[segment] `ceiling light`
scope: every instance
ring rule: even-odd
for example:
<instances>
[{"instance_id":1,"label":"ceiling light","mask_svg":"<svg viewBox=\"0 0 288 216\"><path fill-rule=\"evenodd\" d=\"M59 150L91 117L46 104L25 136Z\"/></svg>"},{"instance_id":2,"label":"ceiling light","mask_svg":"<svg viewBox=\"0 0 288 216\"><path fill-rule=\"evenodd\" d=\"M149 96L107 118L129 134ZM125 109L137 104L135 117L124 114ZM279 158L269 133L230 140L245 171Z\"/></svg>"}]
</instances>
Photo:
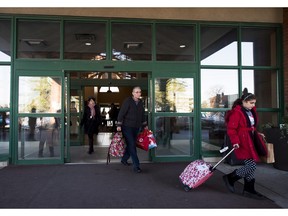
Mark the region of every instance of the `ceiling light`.
<instances>
[{"instance_id":1,"label":"ceiling light","mask_svg":"<svg viewBox=\"0 0 288 216\"><path fill-rule=\"evenodd\" d=\"M42 45L47 46L47 44L45 40L43 39L21 39L21 41L22 41L29 45L30 46L38 46Z\"/></svg>"},{"instance_id":2,"label":"ceiling light","mask_svg":"<svg viewBox=\"0 0 288 216\"><path fill-rule=\"evenodd\" d=\"M181 44L179 47L181 48L185 48L187 46L185 44Z\"/></svg>"},{"instance_id":3,"label":"ceiling light","mask_svg":"<svg viewBox=\"0 0 288 216\"><path fill-rule=\"evenodd\" d=\"M91 43L90 42L86 42L85 45L87 46L91 46Z\"/></svg>"}]
</instances>

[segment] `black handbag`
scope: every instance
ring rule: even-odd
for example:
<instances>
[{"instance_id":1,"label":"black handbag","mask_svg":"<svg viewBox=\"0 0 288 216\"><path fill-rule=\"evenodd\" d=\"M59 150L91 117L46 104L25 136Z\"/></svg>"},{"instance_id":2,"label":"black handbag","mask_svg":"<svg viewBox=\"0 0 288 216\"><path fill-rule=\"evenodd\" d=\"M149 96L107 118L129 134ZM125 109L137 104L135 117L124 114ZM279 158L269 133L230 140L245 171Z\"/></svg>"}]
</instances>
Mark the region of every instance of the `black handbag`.
<instances>
[{"instance_id":1,"label":"black handbag","mask_svg":"<svg viewBox=\"0 0 288 216\"><path fill-rule=\"evenodd\" d=\"M228 164L233 166L236 165L244 165L244 160L237 159L237 158L234 152L233 152L228 156L226 157L224 162ZM232 144L228 135L226 134L224 138L224 142L222 147L221 149L224 149L222 148L228 147L228 148L229 149L222 153L223 158L233 147Z\"/></svg>"}]
</instances>

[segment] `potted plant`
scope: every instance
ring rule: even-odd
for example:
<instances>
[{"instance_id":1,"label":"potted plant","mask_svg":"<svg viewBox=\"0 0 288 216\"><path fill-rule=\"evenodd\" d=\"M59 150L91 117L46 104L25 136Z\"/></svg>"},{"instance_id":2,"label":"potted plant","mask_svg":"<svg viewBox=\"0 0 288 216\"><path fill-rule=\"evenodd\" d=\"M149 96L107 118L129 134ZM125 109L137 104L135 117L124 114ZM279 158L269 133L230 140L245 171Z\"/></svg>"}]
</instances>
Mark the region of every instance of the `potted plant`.
<instances>
[{"instance_id":1,"label":"potted plant","mask_svg":"<svg viewBox=\"0 0 288 216\"><path fill-rule=\"evenodd\" d=\"M262 125L262 130L265 136L267 142L273 144L274 156L275 161L272 165L277 169L288 171L288 122L288 118L284 117L282 122L283 123L278 126L274 126L272 123L268 123L264 125Z\"/></svg>"}]
</instances>

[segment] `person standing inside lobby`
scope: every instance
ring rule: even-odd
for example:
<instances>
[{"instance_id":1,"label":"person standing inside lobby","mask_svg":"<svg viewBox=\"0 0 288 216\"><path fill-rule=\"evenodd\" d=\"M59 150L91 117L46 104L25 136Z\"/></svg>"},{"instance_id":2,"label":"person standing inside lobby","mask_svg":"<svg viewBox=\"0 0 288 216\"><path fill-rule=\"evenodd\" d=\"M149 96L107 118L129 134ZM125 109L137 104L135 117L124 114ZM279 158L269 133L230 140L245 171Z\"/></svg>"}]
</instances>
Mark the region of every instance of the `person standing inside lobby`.
<instances>
[{"instance_id":1,"label":"person standing inside lobby","mask_svg":"<svg viewBox=\"0 0 288 216\"><path fill-rule=\"evenodd\" d=\"M94 134L97 135L98 135L99 130L99 126L101 123L101 116L100 109L99 105L96 104L95 99L94 97L89 97L87 101L87 105L85 107L84 112L80 125L81 129L84 125L84 132L87 134L89 142L89 147L88 154L92 154L94 151Z\"/></svg>"},{"instance_id":2,"label":"person standing inside lobby","mask_svg":"<svg viewBox=\"0 0 288 216\"><path fill-rule=\"evenodd\" d=\"M147 122L145 118L145 113L143 101L141 99L141 88L137 86L133 88L132 92L132 96L129 97L124 100L120 108L117 120L117 131L121 131L125 139L126 143L126 147L125 152L121 160L121 163L126 166L129 166L128 159L131 157L133 164L133 168L134 172L139 173L141 172L140 164L139 159L137 154L136 145L137 136L140 131L143 127L147 127Z\"/></svg>"}]
</instances>

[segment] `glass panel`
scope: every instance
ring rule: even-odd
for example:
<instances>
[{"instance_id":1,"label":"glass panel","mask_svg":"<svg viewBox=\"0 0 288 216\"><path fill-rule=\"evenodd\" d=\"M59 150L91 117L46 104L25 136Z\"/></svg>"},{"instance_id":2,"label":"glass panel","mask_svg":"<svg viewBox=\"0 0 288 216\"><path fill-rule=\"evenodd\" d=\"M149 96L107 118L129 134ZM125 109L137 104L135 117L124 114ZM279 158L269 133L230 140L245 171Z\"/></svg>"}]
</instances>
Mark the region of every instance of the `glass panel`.
<instances>
[{"instance_id":1,"label":"glass panel","mask_svg":"<svg viewBox=\"0 0 288 216\"><path fill-rule=\"evenodd\" d=\"M0 111L0 155L3 154L8 154L9 152L9 144L10 126L10 112Z\"/></svg>"},{"instance_id":2,"label":"glass panel","mask_svg":"<svg viewBox=\"0 0 288 216\"><path fill-rule=\"evenodd\" d=\"M29 113L33 107L37 112L41 113L45 112L46 113L55 113L61 109L61 78L57 77L27 77L21 76L23 77L19 77L19 101L18 99L19 108L18 106L19 113Z\"/></svg>"},{"instance_id":3,"label":"glass panel","mask_svg":"<svg viewBox=\"0 0 288 216\"><path fill-rule=\"evenodd\" d=\"M201 72L201 108L223 108L232 107L233 103L238 97L238 75L237 70L213 69L202 69Z\"/></svg>"},{"instance_id":4,"label":"glass panel","mask_svg":"<svg viewBox=\"0 0 288 216\"><path fill-rule=\"evenodd\" d=\"M216 150L220 150L223 144L224 138L226 132L225 117L224 119L225 113L226 112L202 112L201 115L201 125L202 145L202 151Z\"/></svg>"},{"instance_id":5,"label":"glass panel","mask_svg":"<svg viewBox=\"0 0 288 216\"><path fill-rule=\"evenodd\" d=\"M194 84L192 78L159 78L155 80L155 112L177 112L186 113L193 112L194 106Z\"/></svg>"},{"instance_id":6,"label":"glass panel","mask_svg":"<svg viewBox=\"0 0 288 216\"><path fill-rule=\"evenodd\" d=\"M0 61L11 61L11 21L9 20L0 20Z\"/></svg>"},{"instance_id":7,"label":"glass panel","mask_svg":"<svg viewBox=\"0 0 288 216\"><path fill-rule=\"evenodd\" d=\"M9 108L10 106L10 78L11 74L10 70L10 66L0 66L1 86L0 84L0 108Z\"/></svg>"},{"instance_id":8,"label":"glass panel","mask_svg":"<svg viewBox=\"0 0 288 216\"><path fill-rule=\"evenodd\" d=\"M158 156L165 155L163 156L172 155L191 155L194 153L190 150L192 149L193 137L192 138L193 130L193 119L190 117L179 116L175 117L155 117L155 127L156 129L155 136L157 144L156 155Z\"/></svg>"},{"instance_id":9,"label":"glass panel","mask_svg":"<svg viewBox=\"0 0 288 216\"><path fill-rule=\"evenodd\" d=\"M275 28L243 28L241 36L242 36L241 48L242 58L242 65L249 66L276 66L277 61L276 57L277 51L276 47L277 47L276 41L277 35Z\"/></svg>"},{"instance_id":10,"label":"glass panel","mask_svg":"<svg viewBox=\"0 0 288 216\"><path fill-rule=\"evenodd\" d=\"M17 40L18 38L17 51L17 58L41 58L56 59L60 57L60 21L50 21L44 20L46 21L34 20L35 21L29 20L19 20L18 23Z\"/></svg>"},{"instance_id":11,"label":"glass panel","mask_svg":"<svg viewBox=\"0 0 288 216\"><path fill-rule=\"evenodd\" d=\"M106 23L72 22L65 22L65 32L64 39L65 43L64 50L64 59L76 59L97 60L106 60Z\"/></svg>"},{"instance_id":12,"label":"glass panel","mask_svg":"<svg viewBox=\"0 0 288 216\"><path fill-rule=\"evenodd\" d=\"M112 59L118 61L123 61L146 60L151 60L152 58L151 50L152 38L152 34L151 25L143 24L136 24L132 23L126 24L113 23L112 26Z\"/></svg>"},{"instance_id":13,"label":"glass panel","mask_svg":"<svg viewBox=\"0 0 288 216\"><path fill-rule=\"evenodd\" d=\"M158 24L156 27L156 57L158 61L195 61L195 33L194 26L168 25Z\"/></svg>"},{"instance_id":14,"label":"glass panel","mask_svg":"<svg viewBox=\"0 0 288 216\"><path fill-rule=\"evenodd\" d=\"M282 122L278 120L278 113L276 112L259 112L258 110L258 115L259 119L258 128L260 131L263 131L263 126L264 128L266 124L272 125L278 127L279 125L277 124Z\"/></svg>"},{"instance_id":15,"label":"glass panel","mask_svg":"<svg viewBox=\"0 0 288 216\"><path fill-rule=\"evenodd\" d=\"M46 158L51 158L60 157L60 123L59 118L53 117L38 117L40 118L32 117L23 117L18 119L20 131L19 130L18 151L18 159L23 159Z\"/></svg>"},{"instance_id":16,"label":"glass panel","mask_svg":"<svg viewBox=\"0 0 288 216\"><path fill-rule=\"evenodd\" d=\"M237 58L237 29L232 27L201 27L201 65L238 65Z\"/></svg>"},{"instance_id":17,"label":"glass panel","mask_svg":"<svg viewBox=\"0 0 288 216\"><path fill-rule=\"evenodd\" d=\"M257 107L266 108L277 108L279 107L277 94L278 85L277 84L277 72L273 70L243 70L242 75L242 84L243 88L246 87L248 88L248 91L255 94L257 98L257 102L256 105Z\"/></svg>"}]
</instances>

